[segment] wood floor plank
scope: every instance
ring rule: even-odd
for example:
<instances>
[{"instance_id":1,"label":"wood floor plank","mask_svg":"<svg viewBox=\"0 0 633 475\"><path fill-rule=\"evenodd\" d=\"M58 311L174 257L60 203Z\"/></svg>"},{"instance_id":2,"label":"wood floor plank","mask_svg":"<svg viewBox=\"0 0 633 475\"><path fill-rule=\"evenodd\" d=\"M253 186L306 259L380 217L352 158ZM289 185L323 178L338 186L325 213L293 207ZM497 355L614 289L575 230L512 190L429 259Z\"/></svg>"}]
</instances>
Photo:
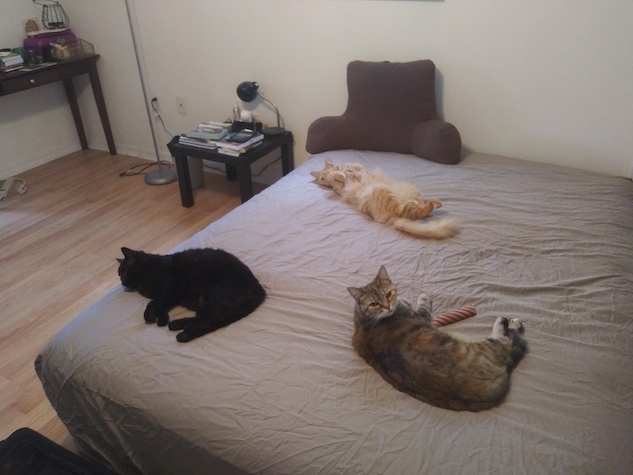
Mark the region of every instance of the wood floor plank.
<instances>
[{"instance_id":1,"label":"wood floor plank","mask_svg":"<svg viewBox=\"0 0 633 475\"><path fill-rule=\"evenodd\" d=\"M0 202L0 289L3 312L0 322L0 441L21 427L30 427L56 442L67 446L70 440L66 430L46 398L34 369L34 359L45 344L79 312L118 284L116 257L121 257L120 248L124 246L155 253L164 253L240 204L238 184L219 174L205 172L205 187L194 190L195 204L191 209L181 207L178 183L156 186L144 184L144 176L120 176L135 165L150 163L122 155L111 156L105 152L87 150L74 153L20 174L27 182L28 191L23 196L14 192ZM262 186L254 184L255 192L261 191Z\"/></svg>"}]
</instances>

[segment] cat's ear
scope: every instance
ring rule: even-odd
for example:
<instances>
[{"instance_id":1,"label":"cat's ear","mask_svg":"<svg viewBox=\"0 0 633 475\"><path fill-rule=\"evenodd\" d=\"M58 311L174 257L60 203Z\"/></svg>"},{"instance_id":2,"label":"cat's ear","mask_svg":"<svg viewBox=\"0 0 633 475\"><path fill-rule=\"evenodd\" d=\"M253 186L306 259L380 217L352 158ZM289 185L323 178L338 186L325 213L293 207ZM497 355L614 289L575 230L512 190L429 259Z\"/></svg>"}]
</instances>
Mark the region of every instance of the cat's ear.
<instances>
[{"instance_id":1,"label":"cat's ear","mask_svg":"<svg viewBox=\"0 0 633 475\"><path fill-rule=\"evenodd\" d=\"M390 281L390 279L385 266L383 265L382 265L377 275L376 280L385 280Z\"/></svg>"},{"instance_id":2,"label":"cat's ear","mask_svg":"<svg viewBox=\"0 0 633 475\"><path fill-rule=\"evenodd\" d=\"M347 289L348 291L357 302L359 301L363 293L361 289L353 287L348 287Z\"/></svg>"},{"instance_id":3,"label":"cat's ear","mask_svg":"<svg viewBox=\"0 0 633 475\"><path fill-rule=\"evenodd\" d=\"M320 172L318 171L311 171L312 176L313 176L318 179L320 175Z\"/></svg>"},{"instance_id":4,"label":"cat's ear","mask_svg":"<svg viewBox=\"0 0 633 475\"><path fill-rule=\"evenodd\" d=\"M135 251L132 250L126 247L122 247L121 250L121 251L126 258L131 258L134 254Z\"/></svg>"},{"instance_id":5,"label":"cat's ear","mask_svg":"<svg viewBox=\"0 0 633 475\"><path fill-rule=\"evenodd\" d=\"M325 162L326 166L327 167L334 166L334 164L331 159L327 158Z\"/></svg>"},{"instance_id":6,"label":"cat's ear","mask_svg":"<svg viewBox=\"0 0 633 475\"><path fill-rule=\"evenodd\" d=\"M126 260L122 259L117 258L116 261L120 264L124 263L124 261Z\"/></svg>"}]
</instances>

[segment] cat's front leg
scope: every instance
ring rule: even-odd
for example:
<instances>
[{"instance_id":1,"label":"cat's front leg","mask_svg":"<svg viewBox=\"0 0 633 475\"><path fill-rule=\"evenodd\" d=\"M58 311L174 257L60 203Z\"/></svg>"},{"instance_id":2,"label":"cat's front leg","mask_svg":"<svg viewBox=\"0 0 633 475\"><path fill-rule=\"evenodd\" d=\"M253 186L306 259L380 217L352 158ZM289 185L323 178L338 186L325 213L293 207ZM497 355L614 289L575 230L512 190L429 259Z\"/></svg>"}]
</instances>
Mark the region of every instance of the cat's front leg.
<instances>
[{"instance_id":1,"label":"cat's front leg","mask_svg":"<svg viewBox=\"0 0 633 475\"><path fill-rule=\"evenodd\" d=\"M421 293L418 298L416 308L416 313L425 317L430 320L432 313L432 298L425 293Z\"/></svg>"},{"instance_id":2,"label":"cat's front leg","mask_svg":"<svg viewBox=\"0 0 633 475\"><path fill-rule=\"evenodd\" d=\"M152 300L148 304L144 313L144 318L146 323L150 324L155 323L159 326L166 326L169 322L169 316L168 312L165 308L161 306L157 300Z\"/></svg>"},{"instance_id":3,"label":"cat's front leg","mask_svg":"<svg viewBox=\"0 0 633 475\"><path fill-rule=\"evenodd\" d=\"M339 171L332 171L328 176L328 181L332 188L336 193L340 195L346 183L346 176L343 172Z\"/></svg>"}]
</instances>

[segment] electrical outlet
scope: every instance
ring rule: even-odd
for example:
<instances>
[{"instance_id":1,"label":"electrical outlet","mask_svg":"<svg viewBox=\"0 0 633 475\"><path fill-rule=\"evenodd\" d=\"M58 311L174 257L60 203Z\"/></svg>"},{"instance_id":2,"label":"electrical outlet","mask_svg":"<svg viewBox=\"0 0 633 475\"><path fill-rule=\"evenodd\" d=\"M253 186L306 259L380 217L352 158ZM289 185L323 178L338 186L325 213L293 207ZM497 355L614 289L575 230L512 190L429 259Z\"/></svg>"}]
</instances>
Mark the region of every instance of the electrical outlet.
<instances>
[{"instance_id":1,"label":"electrical outlet","mask_svg":"<svg viewBox=\"0 0 633 475\"><path fill-rule=\"evenodd\" d=\"M186 102L184 97L178 97L176 98L177 102L177 109L178 113L186 115L187 113L186 106Z\"/></svg>"}]
</instances>

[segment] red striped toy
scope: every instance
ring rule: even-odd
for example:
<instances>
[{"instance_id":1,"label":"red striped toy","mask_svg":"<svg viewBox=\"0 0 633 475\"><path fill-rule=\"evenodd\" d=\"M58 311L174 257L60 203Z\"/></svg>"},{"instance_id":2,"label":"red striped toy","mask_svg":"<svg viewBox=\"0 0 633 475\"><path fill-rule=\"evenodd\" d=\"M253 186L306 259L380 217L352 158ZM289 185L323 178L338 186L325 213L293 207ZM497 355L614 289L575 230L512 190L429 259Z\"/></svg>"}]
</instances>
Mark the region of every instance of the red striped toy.
<instances>
[{"instance_id":1,"label":"red striped toy","mask_svg":"<svg viewBox=\"0 0 633 475\"><path fill-rule=\"evenodd\" d=\"M467 305L458 309L441 314L433 318L434 325L438 327L448 325L464 319L468 318L477 314L476 310L472 305Z\"/></svg>"}]
</instances>

